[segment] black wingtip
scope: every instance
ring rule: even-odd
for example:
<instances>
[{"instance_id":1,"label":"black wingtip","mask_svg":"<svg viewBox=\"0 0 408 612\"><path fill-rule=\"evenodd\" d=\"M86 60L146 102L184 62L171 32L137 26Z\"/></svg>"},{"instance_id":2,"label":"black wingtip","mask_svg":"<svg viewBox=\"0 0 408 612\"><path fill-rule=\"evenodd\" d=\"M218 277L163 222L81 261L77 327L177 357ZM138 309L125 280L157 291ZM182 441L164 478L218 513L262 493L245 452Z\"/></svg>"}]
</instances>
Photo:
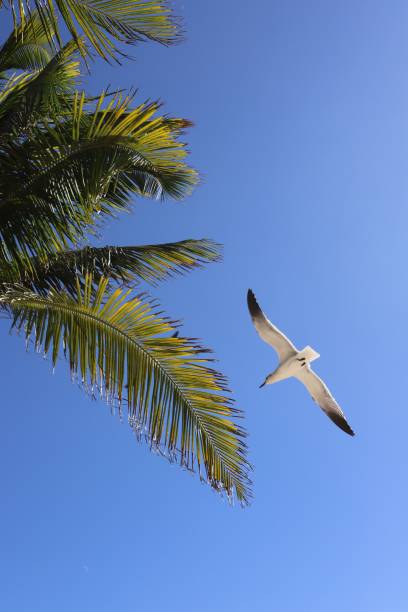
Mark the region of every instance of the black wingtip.
<instances>
[{"instance_id":1,"label":"black wingtip","mask_svg":"<svg viewBox=\"0 0 408 612\"><path fill-rule=\"evenodd\" d=\"M266 383L267 382L263 382L259 387L260 388L264 387Z\"/></svg>"},{"instance_id":2,"label":"black wingtip","mask_svg":"<svg viewBox=\"0 0 408 612\"><path fill-rule=\"evenodd\" d=\"M347 434L351 436L355 436L355 433L351 428L343 416L337 415L329 415L329 416L334 423L343 431Z\"/></svg>"},{"instance_id":3,"label":"black wingtip","mask_svg":"<svg viewBox=\"0 0 408 612\"><path fill-rule=\"evenodd\" d=\"M355 433L351 428L347 422L348 421L343 421L340 426L343 431L349 435L353 437L355 436Z\"/></svg>"},{"instance_id":4,"label":"black wingtip","mask_svg":"<svg viewBox=\"0 0 408 612\"><path fill-rule=\"evenodd\" d=\"M247 297L247 302L249 311L252 317L258 314L261 310L257 302L254 294L252 290L248 288Z\"/></svg>"}]
</instances>

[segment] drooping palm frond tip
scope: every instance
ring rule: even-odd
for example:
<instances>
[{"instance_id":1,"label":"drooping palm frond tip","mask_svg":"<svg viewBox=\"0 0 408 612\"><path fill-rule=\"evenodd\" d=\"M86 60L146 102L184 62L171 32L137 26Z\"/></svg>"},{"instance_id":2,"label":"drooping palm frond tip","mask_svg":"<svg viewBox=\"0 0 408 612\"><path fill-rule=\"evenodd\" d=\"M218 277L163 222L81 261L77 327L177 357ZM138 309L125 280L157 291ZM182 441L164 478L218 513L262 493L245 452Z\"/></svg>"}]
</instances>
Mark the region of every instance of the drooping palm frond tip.
<instances>
[{"instance_id":1,"label":"drooping palm frond tip","mask_svg":"<svg viewBox=\"0 0 408 612\"><path fill-rule=\"evenodd\" d=\"M74 41L78 41L82 34L86 36L90 43L100 56L107 60L114 59L118 60L122 53L116 42L133 45L140 42L151 40L166 45L173 44L179 40L181 33L179 20L174 16L170 3L165 0L49 0L45 2L38 0L0 0L0 7L7 5L12 7L20 22L24 23L27 17L34 8L38 13L44 24L44 30L50 44L61 44L61 30L59 20L63 21Z\"/></svg>"},{"instance_id":2,"label":"drooping palm frond tip","mask_svg":"<svg viewBox=\"0 0 408 612\"><path fill-rule=\"evenodd\" d=\"M208 365L211 360L206 351L195 340L173 336L175 325L157 312L142 295L129 300L129 291L118 290L107 296L108 279L101 279L97 288L93 287L92 279L89 274L83 287L78 283L77 294L73 297L62 292L51 291L47 296L40 296L24 289L13 288L4 293L0 302L14 316L14 325L24 330L27 338L33 337L36 347L51 355L55 364L62 345L72 372L91 388L97 388L111 401L127 409L130 423L138 434L146 436L153 447L164 449L169 456L188 469L198 468L213 489L225 491L229 497L234 494L241 503L246 504L250 497L249 466L246 459L245 431L233 421L241 413L233 405L229 396L225 377Z\"/></svg>"}]
</instances>

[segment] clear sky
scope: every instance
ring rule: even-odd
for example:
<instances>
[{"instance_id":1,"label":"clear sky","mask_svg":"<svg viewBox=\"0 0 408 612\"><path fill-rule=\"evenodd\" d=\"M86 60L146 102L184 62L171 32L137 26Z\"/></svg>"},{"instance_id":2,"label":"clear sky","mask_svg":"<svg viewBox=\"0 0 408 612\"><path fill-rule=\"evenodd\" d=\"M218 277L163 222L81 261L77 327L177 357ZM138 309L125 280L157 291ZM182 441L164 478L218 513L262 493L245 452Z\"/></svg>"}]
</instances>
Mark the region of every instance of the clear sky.
<instances>
[{"instance_id":1,"label":"clear sky","mask_svg":"<svg viewBox=\"0 0 408 612\"><path fill-rule=\"evenodd\" d=\"M188 40L171 50L145 44L133 52L137 60L112 69L98 61L89 87L139 87L139 99L162 97L167 112L192 119L197 126L188 133L192 163L202 172L203 182L186 203L136 202L133 214L107 226L102 244L135 244L210 237L225 244L225 261L153 289L170 316L182 317L187 334L198 336L214 348L247 420L255 499L249 509L232 508L206 486L136 443L129 428L111 416L105 404L90 401L71 381L63 361L53 376L49 362L25 351L23 339L7 335L8 323L2 320L2 388L0 462L0 609L10 612L132 612L136 610L188 612L345 612L404 612L408 609L407 464L408 407L406 397L408 217L408 7L402 0L361 2L226 0L174 4L184 17ZM245 296L251 286L268 316L300 346L312 345L322 356L314 365L342 406L357 435L353 439L339 430L322 414L301 385L293 380L259 390L258 386L276 363L274 352L258 338L248 316ZM1 34L6 31L6 15L1 13Z\"/></svg>"}]
</instances>

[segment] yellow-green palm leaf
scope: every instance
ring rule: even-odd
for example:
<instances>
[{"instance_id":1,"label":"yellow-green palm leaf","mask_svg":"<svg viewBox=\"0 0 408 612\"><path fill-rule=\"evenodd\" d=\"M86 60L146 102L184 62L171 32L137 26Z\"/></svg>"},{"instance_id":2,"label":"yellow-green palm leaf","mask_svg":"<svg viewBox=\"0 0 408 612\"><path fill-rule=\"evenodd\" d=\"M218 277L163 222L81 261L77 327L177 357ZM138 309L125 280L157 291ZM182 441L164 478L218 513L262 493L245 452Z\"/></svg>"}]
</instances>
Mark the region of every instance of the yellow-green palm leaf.
<instances>
[{"instance_id":1,"label":"yellow-green palm leaf","mask_svg":"<svg viewBox=\"0 0 408 612\"><path fill-rule=\"evenodd\" d=\"M49 47L48 40L43 23L38 12L34 12L29 19L19 23L0 49L0 74L9 70L37 70L43 68L50 60L52 55ZM52 32L52 25L48 19L47 26Z\"/></svg>"},{"instance_id":2,"label":"yellow-green palm leaf","mask_svg":"<svg viewBox=\"0 0 408 612\"><path fill-rule=\"evenodd\" d=\"M186 240L178 242L153 245L131 246L107 246L98 248L88 246L82 249L66 251L42 258L34 258L26 262L4 262L0 264L0 285L20 284L44 294L50 289L63 290L75 295L77 291L77 285L88 273L92 273L92 278L94 285L99 283L101 277L107 277L109 281L128 286L132 286L143 281L153 285L166 278L198 268L208 263L220 260L221 245L207 239L200 240Z\"/></svg>"},{"instance_id":3,"label":"yellow-green palm leaf","mask_svg":"<svg viewBox=\"0 0 408 612\"><path fill-rule=\"evenodd\" d=\"M208 352L193 339L173 337L175 324L157 313L143 295L130 299L130 294L119 289L110 296L106 294L108 279L102 279L95 290L89 274L82 288L79 283L76 297L52 290L47 296L40 296L32 292L14 287L4 292L0 298L0 304L14 315L14 325L24 330L27 338L33 338L36 347L51 355L54 365L63 346L72 371L88 388L101 393L122 410L127 410L129 422L139 437L145 436L151 445L162 450L189 470L196 468L214 489L225 491L230 497L235 493L239 501L244 504L248 502L250 491L244 432L233 420L240 412L232 405L224 376L209 366Z\"/></svg>"},{"instance_id":4,"label":"yellow-green palm leaf","mask_svg":"<svg viewBox=\"0 0 408 612\"><path fill-rule=\"evenodd\" d=\"M55 38L61 45L61 39L59 18L63 21L70 34L75 41L79 41L82 34L86 36L99 55L106 59L119 58L120 52L116 42L133 45L142 41L151 40L167 45L177 42L180 35L180 31L177 20L173 17L169 2L165 0L49 0L45 2L41 0L0 0L0 7L9 5L23 24L34 8L43 20L45 34L51 44L55 43Z\"/></svg>"},{"instance_id":5,"label":"yellow-green palm leaf","mask_svg":"<svg viewBox=\"0 0 408 612\"><path fill-rule=\"evenodd\" d=\"M52 120L45 117L30 126L28 137L18 137L18 127L21 116L5 95L6 108L2 114L2 100L0 94L0 141L2 127L13 125L14 135L8 136L0 150L0 253L5 261L22 260L27 264L32 256L47 256L75 245L86 238L86 233L105 218L130 207L132 194L146 197L157 198L167 195L174 198L181 198L189 193L198 180L197 172L185 163L187 153L180 137L188 121L157 115L159 104L155 102L132 108L130 99L122 100L115 98L104 107L105 95L101 96L93 110L89 110L84 96L75 96L70 109ZM58 104L60 96L56 95L54 109Z\"/></svg>"},{"instance_id":6,"label":"yellow-green palm leaf","mask_svg":"<svg viewBox=\"0 0 408 612\"><path fill-rule=\"evenodd\" d=\"M41 68L21 73L6 80L4 85L0 90L0 143L7 136L17 138L32 129L42 121L48 122L61 113L69 112L69 103L73 96L80 72L77 46L71 41L45 63Z\"/></svg>"}]
</instances>

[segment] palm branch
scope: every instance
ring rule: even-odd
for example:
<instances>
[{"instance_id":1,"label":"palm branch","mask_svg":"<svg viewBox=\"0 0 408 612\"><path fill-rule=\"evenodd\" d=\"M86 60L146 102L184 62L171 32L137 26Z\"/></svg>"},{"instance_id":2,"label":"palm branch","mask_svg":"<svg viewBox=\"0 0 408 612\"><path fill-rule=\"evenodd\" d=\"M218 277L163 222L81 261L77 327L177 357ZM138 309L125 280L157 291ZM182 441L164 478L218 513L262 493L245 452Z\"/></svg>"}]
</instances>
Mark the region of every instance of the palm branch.
<instances>
[{"instance_id":1,"label":"palm branch","mask_svg":"<svg viewBox=\"0 0 408 612\"><path fill-rule=\"evenodd\" d=\"M34 12L30 18L18 23L13 31L0 49L0 74L10 70L37 70L43 68L50 61L52 53L49 47L49 40L46 33L43 22L38 12ZM49 19L46 23L51 35L52 29L52 25Z\"/></svg>"},{"instance_id":2,"label":"palm branch","mask_svg":"<svg viewBox=\"0 0 408 612\"><path fill-rule=\"evenodd\" d=\"M180 36L180 28L167 0L45 0L31 0L0 0L0 7L11 7L15 18L16 30L23 25L34 9L38 14L44 26L43 30L49 43L54 45L58 43L61 47L61 34L59 18L63 21L74 41L79 44L81 35L85 35L98 54L106 60L114 59L118 61L121 54L117 42L129 45L133 45L143 41L150 40L166 45L176 43Z\"/></svg>"},{"instance_id":3,"label":"palm branch","mask_svg":"<svg viewBox=\"0 0 408 612\"><path fill-rule=\"evenodd\" d=\"M141 295L129 299L130 291L116 290L112 295L107 295L108 279L102 277L96 288L91 275L87 275L83 287L78 282L76 295L72 296L62 291L51 290L45 297L23 288L13 287L6 290L0 295L0 306L11 314L16 328L23 330L28 341L32 336L36 349L50 355L54 367L62 346L72 373L90 390L101 393L110 402L118 406L119 411L126 410L130 424L139 437L145 437L152 447L160 449L171 459L188 469L197 469L212 487L238 499L243 505L248 502L250 494L244 430L232 420L241 414L233 405L229 396L225 377L209 366L208 352L193 339L168 336L177 328L176 324L163 316Z\"/></svg>"},{"instance_id":4,"label":"palm branch","mask_svg":"<svg viewBox=\"0 0 408 612\"><path fill-rule=\"evenodd\" d=\"M166 278L198 268L207 263L219 261L221 246L211 240L203 239L201 240L186 240L178 242L153 245L133 246L109 246L98 248L88 246L82 249L65 251L42 259L35 258L25 266L19 266L17 261L0 263L0 282L3 286L20 285L38 292L43 295L50 289L67 291L71 295L76 295L78 283L91 271L94 287L103 276L113 282L128 286L138 284L143 281L153 285Z\"/></svg>"},{"instance_id":5,"label":"palm branch","mask_svg":"<svg viewBox=\"0 0 408 612\"><path fill-rule=\"evenodd\" d=\"M33 255L48 255L63 250L85 239L87 231L108 216L129 208L131 194L157 198L165 194L177 199L188 194L197 181L197 173L185 163L186 150L179 138L188 123L184 120L155 115L161 104L155 102L147 103L131 109L131 99L113 98L104 109L105 94L102 94L92 111L87 109L85 95L74 97L71 112L49 121L38 122L31 126L28 139L8 138L0 149L2 172L0 176L0 192L3 196L0 202L0 253L5 260L22 259L28 262ZM0 131L2 125L0 96Z\"/></svg>"},{"instance_id":6,"label":"palm branch","mask_svg":"<svg viewBox=\"0 0 408 612\"><path fill-rule=\"evenodd\" d=\"M24 72L7 80L0 93L0 141L4 141L6 136L24 134L40 120L48 119L48 122L63 112L67 113L69 102L74 94L80 74L80 64L76 45L70 40L62 49L52 56L46 64L39 69Z\"/></svg>"}]
</instances>

